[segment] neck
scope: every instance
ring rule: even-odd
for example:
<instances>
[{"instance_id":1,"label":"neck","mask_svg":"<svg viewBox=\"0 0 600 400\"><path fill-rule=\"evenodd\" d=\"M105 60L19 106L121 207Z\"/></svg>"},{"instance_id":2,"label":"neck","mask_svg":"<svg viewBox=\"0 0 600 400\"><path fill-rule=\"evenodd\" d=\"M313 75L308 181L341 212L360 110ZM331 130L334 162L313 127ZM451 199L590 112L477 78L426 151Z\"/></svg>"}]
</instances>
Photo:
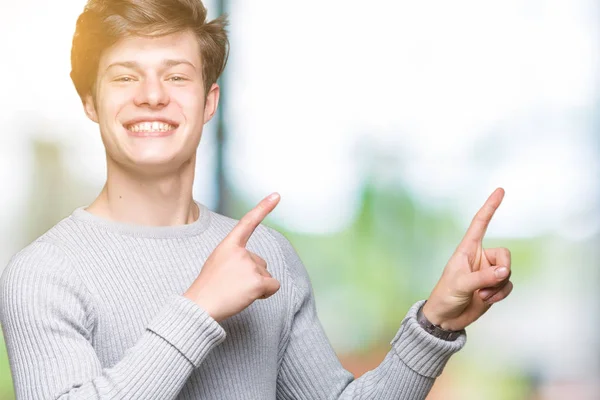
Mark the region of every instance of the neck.
<instances>
[{"instance_id":1,"label":"neck","mask_svg":"<svg viewBox=\"0 0 600 400\"><path fill-rule=\"evenodd\" d=\"M144 175L138 171L127 170L113 160L107 157L107 180L100 194L86 210L93 214L110 220L138 225L157 226L172 226L189 224L198 219L199 210L194 201L192 191L195 168L195 154L190 160L182 165L178 170L158 176Z\"/></svg>"}]
</instances>

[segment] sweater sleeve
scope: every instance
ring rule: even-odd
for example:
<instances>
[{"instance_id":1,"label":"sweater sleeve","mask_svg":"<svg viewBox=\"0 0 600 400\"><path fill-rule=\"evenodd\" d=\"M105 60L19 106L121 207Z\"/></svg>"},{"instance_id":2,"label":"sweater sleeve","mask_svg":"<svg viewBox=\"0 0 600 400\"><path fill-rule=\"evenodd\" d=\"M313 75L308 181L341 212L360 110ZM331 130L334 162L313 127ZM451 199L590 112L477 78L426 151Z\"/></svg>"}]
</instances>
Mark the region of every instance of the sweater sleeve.
<instances>
[{"instance_id":1,"label":"sweater sleeve","mask_svg":"<svg viewBox=\"0 0 600 400\"><path fill-rule=\"evenodd\" d=\"M108 368L103 368L92 345L92 334L95 322L93 303L90 295L62 252L54 245L39 241L33 243L12 258L0 277L0 321L4 335L16 397L23 400L34 399L119 399L126 398L163 400L176 398L192 371L199 366L212 349L225 339L225 332L221 326L196 304L182 296L174 295L150 322L136 343L125 352L121 360Z\"/></svg>"},{"instance_id":2,"label":"sweater sleeve","mask_svg":"<svg viewBox=\"0 0 600 400\"><path fill-rule=\"evenodd\" d=\"M313 291L308 274L297 253L287 239L281 233L271 230L283 252L289 272L294 282L294 304L293 317L277 381L277 390L278 398L285 399L408 399L412 400L425 399L435 380L441 373L450 356L462 348L467 340L464 332L456 341L444 341L433 336L424 330L416 321L416 314L423 301L419 301L410 308L391 344L391 349L378 367L356 379L342 366L325 334L317 315Z\"/></svg>"}]
</instances>

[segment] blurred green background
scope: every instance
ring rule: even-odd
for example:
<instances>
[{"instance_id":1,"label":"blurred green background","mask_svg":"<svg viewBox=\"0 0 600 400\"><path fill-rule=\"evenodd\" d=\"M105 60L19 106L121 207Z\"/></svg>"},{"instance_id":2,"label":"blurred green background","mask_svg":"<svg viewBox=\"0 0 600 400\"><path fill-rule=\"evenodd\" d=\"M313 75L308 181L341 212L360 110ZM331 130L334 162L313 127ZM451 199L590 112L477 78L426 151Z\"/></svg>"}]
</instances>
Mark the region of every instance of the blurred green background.
<instances>
[{"instance_id":1,"label":"blurred green background","mask_svg":"<svg viewBox=\"0 0 600 400\"><path fill-rule=\"evenodd\" d=\"M214 17L221 7L231 15L231 57L222 84L221 114L207 125L199 150L194 197L214 210L238 219L268 193L279 190L283 200L265 223L284 233L296 248L311 276L321 321L343 364L358 377L379 364L410 305L427 297L475 213L495 187L504 187L507 194L488 231L485 247L507 247L512 251L514 292L469 328L467 346L452 358L429 396L429 400L509 400L600 399L599 280L597 264L600 217L598 205L599 173L598 1L443 2L373 1L306 1L301 4L254 0L205 3ZM86 119L68 76L70 43L76 19L86 2L53 3L29 0L0 4L0 51L13 61L0 64L0 70L6 78L0 93L0 121L5 128L0 147L0 178L5 192L0 198L0 265L6 265L10 257L77 207L91 203L105 180L103 148L95 125ZM6 349L0 345L0 399L14 398Z\"/></svg>"}]
</instances>

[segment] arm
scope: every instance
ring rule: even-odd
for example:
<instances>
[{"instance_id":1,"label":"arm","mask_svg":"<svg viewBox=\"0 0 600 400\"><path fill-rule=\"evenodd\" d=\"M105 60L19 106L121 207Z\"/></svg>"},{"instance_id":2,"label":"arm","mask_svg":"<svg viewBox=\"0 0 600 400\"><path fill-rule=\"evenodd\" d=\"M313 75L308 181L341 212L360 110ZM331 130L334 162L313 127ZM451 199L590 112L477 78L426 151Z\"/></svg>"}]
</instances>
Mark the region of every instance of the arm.
<instances>
[{"instance_id":1,"label":"arm","mask_svg":"<svg viewBox=\"0 0 600 400\"><path fill-rule=\"evenodd\" d=\"M191 301L181 296L174 296L151 321L135 345L127 350L121 360L109 368L103 368L91 344L95 310L89 293L60 250L49 243L35 242L12 259L0 277L0 320L4 334L17 399L106 399L127 398L167 400L175 398L194 369L200 365L209 352L226 338L223 328Z\"/></svg>"},{"instance_id":2,"label":"arm","mask_svg":"<svg viewBox=\"0 0 600 400\"><path fill-rule=\"evenodd\" d=\"M317 315L313 292L309 277L299 257L287 239L276 231L270 230L278 242L283 253L287 267L293 281L294 295L293 317L277 381L277 390L278 398L287 399L408 399L425 399L431 388L436 377L440 375L450 356L464 346L467 337L463 333L455 342L445 341L434 337L425 331L416 321L416 313L423 302L418 302L410 309L399 330L391 343L392 347L381 364L375 369L356 379L341 365L325 334Z\"/></svg>"}]
</instances>

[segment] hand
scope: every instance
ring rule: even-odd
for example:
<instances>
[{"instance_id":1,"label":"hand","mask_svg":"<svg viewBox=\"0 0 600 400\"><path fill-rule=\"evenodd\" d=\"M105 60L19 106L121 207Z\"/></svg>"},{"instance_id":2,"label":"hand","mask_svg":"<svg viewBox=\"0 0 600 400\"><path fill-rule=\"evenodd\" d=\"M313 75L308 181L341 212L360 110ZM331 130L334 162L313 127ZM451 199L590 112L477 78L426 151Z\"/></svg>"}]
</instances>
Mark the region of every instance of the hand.
<instances>
[{"instance_id":1,"label":"hand","mask_svg":"<svg viewBox=\"0 0 600 400\"><path fill-rule=\"evenodd\" d=\"M498 188L490 196L484 205L475 216L463 239L450 259L422 311L428 320L446 330L461 330L476 320L482 315L495 303L507 297L514 287L510 280L511 256L509 250L505 248L483 249L482 243L487 227L504 196L503 188Z\"/></svg>"},{"instance_id":2,"label":"hand","mask_svg":"<svg viewBox=\"0 0 600 400\"><path fill-rule=\"evenodd\" d=\"M245 247L254 230L275 207L279 201L280 197L276 192L264 199L253 209L245 215L209 256L196 279L183 295L195 302L202 308L214 319L219 322L242 311L256 300L268 298L279 290L280 284L267 270L266 261L257 255L249 251Z\"/></svg>"}]
</instances>

